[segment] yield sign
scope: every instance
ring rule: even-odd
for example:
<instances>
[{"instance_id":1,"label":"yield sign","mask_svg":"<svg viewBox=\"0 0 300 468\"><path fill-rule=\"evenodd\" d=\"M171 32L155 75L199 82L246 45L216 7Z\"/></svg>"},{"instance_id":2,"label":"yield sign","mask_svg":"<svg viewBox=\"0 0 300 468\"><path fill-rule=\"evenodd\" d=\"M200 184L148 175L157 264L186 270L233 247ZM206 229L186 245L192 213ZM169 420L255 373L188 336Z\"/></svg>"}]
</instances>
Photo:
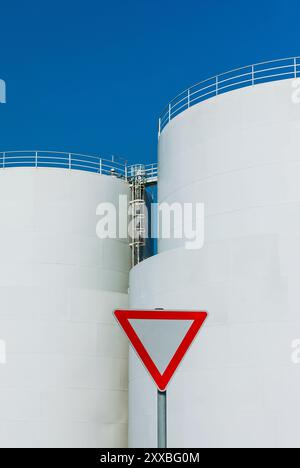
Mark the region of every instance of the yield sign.
<instances>
[{"instance_id":1,"label":"yield sign","mask_svg":"<svg viewBox=\"0 0 300 468\"><path fill-rule=\"evenodd\" d=\"M176 311L156 310L150 311L140 310L118 310L114 312L116 318L126 334L139 357L161 391L165 390L182 360L206 319L208 317L206 312Z\"/></svg>"}]
</instances>

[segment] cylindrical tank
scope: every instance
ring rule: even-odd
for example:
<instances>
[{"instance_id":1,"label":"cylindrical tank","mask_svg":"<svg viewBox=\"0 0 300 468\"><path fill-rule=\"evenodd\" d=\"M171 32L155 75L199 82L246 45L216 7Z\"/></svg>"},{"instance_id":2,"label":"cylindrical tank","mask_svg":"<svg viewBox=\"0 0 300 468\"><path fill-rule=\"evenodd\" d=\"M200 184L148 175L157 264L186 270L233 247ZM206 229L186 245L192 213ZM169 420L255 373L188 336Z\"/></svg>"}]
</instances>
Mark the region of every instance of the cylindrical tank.
<instances>
[{"instance_id":1,"label":"cylindrical tank","mask_svg":"<svg viewBox=\"0 0 300 468\"><path fill-rule=\"evenodd\" d=\"M300 369L290 357L300 337L300 154L299 145L300 123L300 106L292 96L295 91L294 80L288 79L235 90L200 103L180 114L165 127L159 139L159 202L205 202L205 246L199 251L187 251L181 241L164 240L159 243L160 254L135 267L132 272L130 286L131 308L199 309L208 311L209 319L168 389L168 438L170 447L300 447L298 424L300 413L299 393ZM130 446L156 447L156 389L133 353L130 357Z\"/></svg>"},{"instance_id":2,"label":"cylindrical tank","mask_svg":"<svg viewBox=\"0 0 300 468\"><path fill-rule=\"evenodd\" d=\"M128 185L117 178L88 172L57 169L19 167L0 170L0 339L6 350L6 364L0 361L0 447L125 447L127 443L127 388L128 350L126 341L113 320L112 313L115 307L127 307L128 272L130 265L130 249L126 240L100 240L96 235L96 207L101 202L110 202L118 206L118 195L128 195Z\"/></svg>"}]
</instances>

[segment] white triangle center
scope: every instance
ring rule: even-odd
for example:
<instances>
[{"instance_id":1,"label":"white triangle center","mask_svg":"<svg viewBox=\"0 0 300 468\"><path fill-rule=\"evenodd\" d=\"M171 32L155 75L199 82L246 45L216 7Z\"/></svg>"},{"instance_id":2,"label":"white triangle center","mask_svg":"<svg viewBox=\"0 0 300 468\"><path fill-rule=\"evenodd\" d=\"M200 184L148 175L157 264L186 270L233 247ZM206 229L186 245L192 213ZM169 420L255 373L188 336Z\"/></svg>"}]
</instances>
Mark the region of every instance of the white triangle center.
<instances>
[{"instance_id":1,"label":"white triangle center","mask_svg":"<svg viewBox=\"0 0 300 468\"><path fill-rule=\"evenodd\" d=\"M129 321L137 335L161 374L163 374L193 323L193 320L158 320L136 319L130 319Z\"/></svg>"}]
</instances>

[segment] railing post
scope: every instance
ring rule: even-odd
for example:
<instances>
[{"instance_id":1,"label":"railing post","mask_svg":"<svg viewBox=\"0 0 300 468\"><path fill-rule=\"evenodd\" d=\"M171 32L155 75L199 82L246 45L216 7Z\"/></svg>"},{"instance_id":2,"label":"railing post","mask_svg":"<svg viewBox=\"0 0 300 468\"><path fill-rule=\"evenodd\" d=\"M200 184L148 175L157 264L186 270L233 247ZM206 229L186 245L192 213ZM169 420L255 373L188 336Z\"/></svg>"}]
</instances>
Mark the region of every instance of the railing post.
<instances>
[{"instance_id":1,"label":"railing post","mask_svg":"<svg viewBox=\"0 0 300 468\"><path fill-rule=\"evenodd\" d=\"M70 152L69 154L69 170L73 169L72 168L72 156Z\"/></svg>"},{"instance_id":2,"label":"railing post","mask_svg":"<svg viewBox=\"0 0 300 468\"><path fill-rule=\"evenodd\" d=\"M6 160L5 162L6 157L6 153L4 151L3 156L3 169L5 168L5 164Z\"/></svg>"},{"instance_id":3,"label":"railing post","mask_svg":"<svg viewBox=\"0 0 300 468\"><path fill-rule=\"evenodd\" d=\"M37 169L38 165L38 152L36 152L35 155L35 166Z\"/></svg>"},{"instance_id":4,"label":"railing post","mask_svg":"<svg viewBox=\"0 0 300 468\"><path fill-rule=\"evenodd\" d=\"M168 122L172 121L171 120L171 109L172 111L171 106L171 102L169 105L168 118L169 118Z\"/></svg>"},{"instance_id":5,"label":"railing post","mask_svg":"<svg viewBox=\"0 0 300 468\"><path fill-rule=\"evenodd\" d=\"M253 64L252 66L252 86L256 85L255 84L255 69Z\"/></svg>"},{"instance_id":6,"label":"railing post","mask_svg":"<svg viewBox=\"0 0 300 468\"><path fill-rule=\"evenodd\" d=\"M216 97L219 93L219 78L220 77L216 76Z\"/></svg>"},{"instance_id":7,"label":"railing post","mask_svg":"<svg viewBox=\"0 0 300 468\"><path fill-rule=\"evenodd\" d=\"M158 129L158 135L160 138L161 132L161 117L159 118Z\"/></svg>"},{"instance_id":8,"label":"railing post","mask_svg":"<svg viewBox=\"0 0 300 468\"><path fill-rule=\"evenodd\" d=\"M129 180L128 179L128 176L127 163L125 163L125 170L124 168L125 172L125 181Z\"/></svg>"},{"instance_id":9,"label":"railing post","mask_svg":"<svg viewBox=\"0 0 300 468\"><path fill-rule=\"evenodd\" d=\"M294 58L294 67L295 79L297 79L297 58Z\"/></svg>"},{"instance_id":10,"label":"railing post","mask_svg":"<svg viewBox=\"0 0 300 468\"><path fill-rule=\"evenodd\" d=\"M190 87L188 90L188 108L190 108Z\"/></svg>"},{"instance_id":11,"label":"railing post","mask_svg":"<svg viewBox=\"0 0 300 468\"><path fill-rule=\"evenodd\" d=\"M102 158L100 158L99 163L99 172L101 176L102 174Z\"/></svg>"}]
</instances>

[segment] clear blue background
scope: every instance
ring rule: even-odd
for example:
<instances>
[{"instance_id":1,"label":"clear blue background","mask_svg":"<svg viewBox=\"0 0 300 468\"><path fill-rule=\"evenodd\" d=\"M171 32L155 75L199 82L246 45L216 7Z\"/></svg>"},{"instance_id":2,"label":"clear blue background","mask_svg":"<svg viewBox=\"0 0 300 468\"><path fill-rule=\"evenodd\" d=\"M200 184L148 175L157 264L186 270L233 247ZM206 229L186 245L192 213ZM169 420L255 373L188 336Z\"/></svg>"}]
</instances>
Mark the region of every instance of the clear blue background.
<instances>
[{"instance_id":1,"label":"clear blue background","mask_svg":"<svg viewBox=\"0 0 300 468\"><path fill-rule=\"evenodd\" d=\"M285 1L191 0L179 1L164 0L56 1L11 1L0 4L1 25L0 32L0 77L7 82L7 105L0 105L0 150L42 149L81 152L105 156L113 154L125 157L132 162L151 162L156 160L157 130L157 119L162 109L174 95L198 81L226 70L256 62L291 56L300 55L300 3L293 0Z\"/></svg>"}]
</instances>

